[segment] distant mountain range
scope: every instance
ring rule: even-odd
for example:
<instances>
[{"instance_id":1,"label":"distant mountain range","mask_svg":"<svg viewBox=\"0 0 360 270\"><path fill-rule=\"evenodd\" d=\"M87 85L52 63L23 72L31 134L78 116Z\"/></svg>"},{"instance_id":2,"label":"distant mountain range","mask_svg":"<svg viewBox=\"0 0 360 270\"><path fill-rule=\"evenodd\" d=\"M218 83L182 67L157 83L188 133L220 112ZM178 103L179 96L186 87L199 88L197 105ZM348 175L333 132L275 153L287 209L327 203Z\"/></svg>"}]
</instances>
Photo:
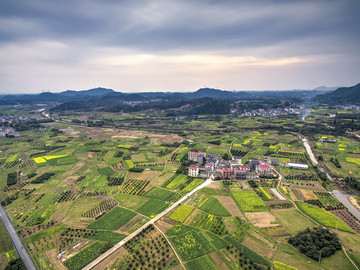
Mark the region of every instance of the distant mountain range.
<instances>
[{"instance_id":1,"label":"distant mountain range","mask_svg":"<svg viewBox=\"0 0 360 270\"><path fill-rule=\"evenodd\" d=\"M360 84L352 87L342 87L330 92L333 88L322 86L312 90L263 91L230 91L208 88L202 88L194 92L155 92L129 93L117 92L111 89L98 87L93 89L79 91L69 90L58 93L44 92L40 94L6 95L0 97L0 105L33 104L47 104L51 105L52 109L61 111L68 110L89 110L93 109L117 112L122 111L135 111L151 109L168 110L175 112L181 111L188 113L193 113L208 112L217 114L229 109L231 103L243 100L275 100L275 104L282 100L286 99L295 101L314 100L323 103L333 104L356 103L360 102Z\"/></svg>"},{"instance_id":2,"label":"distant mountain range","mask_svg":"<svg viewBox=\"0 0 360 270\"><path fill-rule=\"evenodd\" d=\"M332 105L339 104L337 105L344 104L360 104L360 84L350 87L341 87L332 92L320 95L317 96L316 99L318 102Z\"/></svg>"},{"instance_id":3,"label":"distant mountain range","mask_svg":"<svg viewBox=\"0 0 360 270\"><path fill-rule=\"evenodd\" d=\"M211 98L219 100L233 100L242 99L265 98L277 98L281 97L296 98L301 98L312 97L320 93L324 93L329 90L318 89L320 90L298 90L276 91L230 91L208 88L202 88L194 92L155 92L127 93L117 92L111 89L98 87L93 89L76 91L74 90L68 90L58 93L44 92L40 94L28 94L6 95L0 96L0 104L8 103L9 105L14 104L48 103L59 103L76 100L80 100L87 101L95 99L102 99L111 101L112 99L126 101L141 101L151 99L165 99L174 101L204 98Z\"/></svg>"}]
</instances>

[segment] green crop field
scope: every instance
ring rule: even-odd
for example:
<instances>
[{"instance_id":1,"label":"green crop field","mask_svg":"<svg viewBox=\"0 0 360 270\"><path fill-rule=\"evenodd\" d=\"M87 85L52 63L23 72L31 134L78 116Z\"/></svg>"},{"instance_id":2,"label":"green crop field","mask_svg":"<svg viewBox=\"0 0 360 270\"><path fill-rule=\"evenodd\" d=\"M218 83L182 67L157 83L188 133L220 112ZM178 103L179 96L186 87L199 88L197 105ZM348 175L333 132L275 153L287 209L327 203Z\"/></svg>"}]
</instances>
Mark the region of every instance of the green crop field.
<instances>
[{"instance_id":1,"label":"green crop field","mask_svg":"<svg viewBox=\"0 0 360 270\"><path fill-rule=\"evenodd\" d=\"M161 200L166 201L172 196L173 196L174 192L161 188L154 186L154 187L150 189L147 193L144 194L145 197Z\"/></svg>"},{"instance_id":2,"label":"green crop field","mask_svg":"<svg viewBox=\"0 0 360 270\"><path fill-rule=\"evenodd\" d=\"M271 200L272 200L272 197L267 193L263 187L259 187L259 189L264 195L266 199Z\"/></svg>"},{"instance_id":3,"label":"green crop field","mask_svg":"<svg viewBox=\"0 0 360 270\"><path fill-rule=\"evenodd\" d=\"M136 211L144 215L152 218L164 210L169 206L169 204L159 200L153 199L149 199L149 200L138 208L137 209Z\"/></svg>"},{"instance_id":4,"label":"green crop field","mask_svg":"<svg viewBox=\"0 0 360 270\"><path fill-rule=\"evenodd\" d=\"M195 217L191 224L192 225L209 231L222 236L223 235L227 234L228 232L222 217L216 216L202 212L199 212Z\"/></svg>"},{"instance_id":5,"label":"green crop field","mask_svg":"<svg viewBox=\"0 0 360 270\"><path fill-rule=\"evenodd\" d=\"M115 244L119 242L126 237L126 235L112 232L113 231L97 231L94 236L88 237L91 239L100 241L104 242L108 242L112 244Z\"/></svg>"},{"instance_id":6,"label":"green crop field","mask_svg":"<svg viewBox=\"0 0 360 270\"><path fill-rule=\"evenodd\" d=\"M181 175L181 174L179 175L169 183L166 187L167 188L175 190L181 185L185 184L187 182L188 178L186 175Z\"/></svg>"},{"instance_id":7,"label":"green crop field","mask_svg":"<svg viewBox=\"0 0 360 270\"><path fill-rule=\"evenodd\" d=\"M186 261L192 259L196 258L208 253L215 251L216 249L212 244L200 230L192 230L180 235L170 237L170 239L173 243L181 258Z\"/></svg>"},{"instance_id":8,"label":"green crop field","mask_svg":"<svg viewBox=\"0 0 360 270\"><path fill-rule=\"evenodd\" d=\"M91 229L97 229L112 230L116 230L136 215L136 213L121 207L115 207L114 209L104 215L94 222L88 227Z\"/></svg>"},{"instance_id":9,"label":"green crop field","mask_svg":"<svg viewBox=\"0 0 360 270\"><path fill-rule=\"evenodd\" d=\"M101 254L111 247L109 246L105 243L95 242L78 253L76 255L65 261L65 265L67 266L69 270L77 270L81 269L96 258Z\"/></svg>"},{"instance_id":10,"label":"green crop field","mask_svg":"<svg viewBox=\"0 0 360 270\"><path fill-rule=\"evenodd\" d=\"M201 184L201 183L205 180L196 178L192 180L191 183L190 183L183 189L181 193L185 194L186 193L187 193L191 191Z\"/></svg>"},{"instance_id":11,"label":"green crop field","mask_svg":"<svg viewBox=\"0 0 360 270\"><path fill-rule=\"evenodd\" d=\"M191 231L195 229L194 227L193 227L178 223L169 229L166 233L167 236L172 237L181 235Z\"/></svg>"},{"instance_id":12,"label":"green crop field","mask_svg":"<svg viewBox=\"0 0 360 270\"><path fill-rule=\"evenodd\" d=\"M328 227L335 228L337 227L340 231L341 230L349 232L353 232L347 225L338 218L332 214L316 206L300 201L296 201L297 206L303 211L315 220L321 224Z\"/></svg>"},{"instance_id":13,"label":"green crop field","mask_svg":"<svg viewBox=\"0 0 360 270\"><path fill-rule=\"evenodd\" d=\"M203 256L190 261L189 261L186 263L186 267L190 270L215 270L217 269L211 261L207 256Z\"/></svg>"},{"instance_id":14,"label":"green crop field","mask_svg":"<svg viewBox=\"0 0 360 270\"><path fill-rule=\"evenodd\" d=\"M211 214L219 216L231 216L231 215L227 209L216 199L213 197L209 197L203 201L199 206L200 209L205 211Z\"/></svg>"},{"instance_id":15,"label":"green crop field","mask_svg":"<svg viewBox=\"0 0 360 270\"><path fill-rule=\"evenodd\" d=\"M134 165L132 161L133 160L124 160L124 165L128 171L129 169L134 167Z\"/></svg>"},{"instance_id":16,"label":"green crop field","mask_svg":"<svg viewBox=\"0 0 360 270\"><path fill-rule=\"evenodd\" d=\"M261 199L254 191L231 191L231 193L235 201L241 210L245 212L255 212L268 211L268 209L264 202Z\"/></svg>"},{"instance_id":17,"label":"green crop field","mask_svg":"<svg viewBox=\"0 0 360 270\"><path fill-rule=\"evenodd\" d=\"M189 205L180 205L176 210L170 217L170 219L181 222L184 222L186 219L191 213L194 209L194 207Z\"/></svg>"}]
</instances>

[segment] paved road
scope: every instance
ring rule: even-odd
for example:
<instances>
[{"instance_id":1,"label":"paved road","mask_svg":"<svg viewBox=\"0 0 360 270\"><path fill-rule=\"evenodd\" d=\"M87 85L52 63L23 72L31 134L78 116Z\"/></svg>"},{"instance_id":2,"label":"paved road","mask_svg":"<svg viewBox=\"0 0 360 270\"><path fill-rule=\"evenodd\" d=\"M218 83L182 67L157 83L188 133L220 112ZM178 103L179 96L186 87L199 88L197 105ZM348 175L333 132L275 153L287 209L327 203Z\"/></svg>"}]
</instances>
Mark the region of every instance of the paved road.
<instances>
[{"instance_id":1,"label":"paved road","mask_svg":"<svg viewBox=\"0 0 360 270\"><path fill-rule=\"evenodd\" d=\"M175 208L180 204L182 203L199 190L208 185L211 183L211 179L207 179L206 181L193 190L162 212L135 231L118 243L101 255L99 257L83 268L83 270L90 270L121 247L128 241L138 234L139 233L149 225L154 223L161 218L167 214Z\"/></svg>"},{"instance_id":2,"label":"paved road","mask_svg":"<svg viewBox=\"0 0 360 270\"><path fill-rule=\"evenodd\" d=\"M36 270L36 268L29 254L23 244L21 240L15 230L12 224L4 210L2 206L0 206L0 216L11 239L20 257L28 270Z\"/></svg>"},{"instance_id":3,"label":"paved road","mask_svg":"<svg viewBox=\"0 0 360 270\"><path fill-rule=\"evenodd\" d=\"M351 213L358 219L360 220L360 212L357 208L353 206L349 200L349 195L345 194L338 190L334 190L331 192L341 203L345 204L344 205L349 211Z\"/></svg>"}]
</instances>

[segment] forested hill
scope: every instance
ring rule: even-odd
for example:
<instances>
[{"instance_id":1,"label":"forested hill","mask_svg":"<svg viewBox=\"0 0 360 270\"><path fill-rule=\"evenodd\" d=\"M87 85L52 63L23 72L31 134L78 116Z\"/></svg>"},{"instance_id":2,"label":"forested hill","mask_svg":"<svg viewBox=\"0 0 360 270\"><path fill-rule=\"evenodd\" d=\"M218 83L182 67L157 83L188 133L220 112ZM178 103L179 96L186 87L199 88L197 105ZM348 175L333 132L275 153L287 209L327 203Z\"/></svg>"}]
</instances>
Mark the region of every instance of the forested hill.
<instances>
[{"instance_id":1,"label":"forested hill","mask_svg":"<svg viewBox=\"0 0 360 270\"><path fill-rule=\"evenodd\" d=\"M337 104L360 104L360 83L356 85L351 87L343 87L339 88L332 92L317 96L316 99L318 102L332 105Z\"/></svg>"}]
</instances>

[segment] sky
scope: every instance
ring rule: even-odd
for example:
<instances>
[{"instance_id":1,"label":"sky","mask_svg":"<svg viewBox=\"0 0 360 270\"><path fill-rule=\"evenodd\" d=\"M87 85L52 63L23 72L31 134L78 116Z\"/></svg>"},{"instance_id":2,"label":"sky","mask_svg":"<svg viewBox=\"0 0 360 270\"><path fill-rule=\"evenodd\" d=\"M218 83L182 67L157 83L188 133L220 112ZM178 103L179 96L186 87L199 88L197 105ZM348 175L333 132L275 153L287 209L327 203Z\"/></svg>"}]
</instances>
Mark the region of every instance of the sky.
<instances>
[{"instance_id":1,"label":"sky","mask_svg":"<svg viewBox=\"0 0 360 270\"><path fill-rule=\"evenodd\" d=\"M319 86L350 86L360 83L360 0L163 0L63 0L59 1L37 0L0 0L0 94L15 93L38 93L44 91L58 92L70 89L77 90L104 87L123 92L164 91L195 91L200 88L207 87L228 90L269 90L312 89Z\"/></svg>"}]
</instances>

